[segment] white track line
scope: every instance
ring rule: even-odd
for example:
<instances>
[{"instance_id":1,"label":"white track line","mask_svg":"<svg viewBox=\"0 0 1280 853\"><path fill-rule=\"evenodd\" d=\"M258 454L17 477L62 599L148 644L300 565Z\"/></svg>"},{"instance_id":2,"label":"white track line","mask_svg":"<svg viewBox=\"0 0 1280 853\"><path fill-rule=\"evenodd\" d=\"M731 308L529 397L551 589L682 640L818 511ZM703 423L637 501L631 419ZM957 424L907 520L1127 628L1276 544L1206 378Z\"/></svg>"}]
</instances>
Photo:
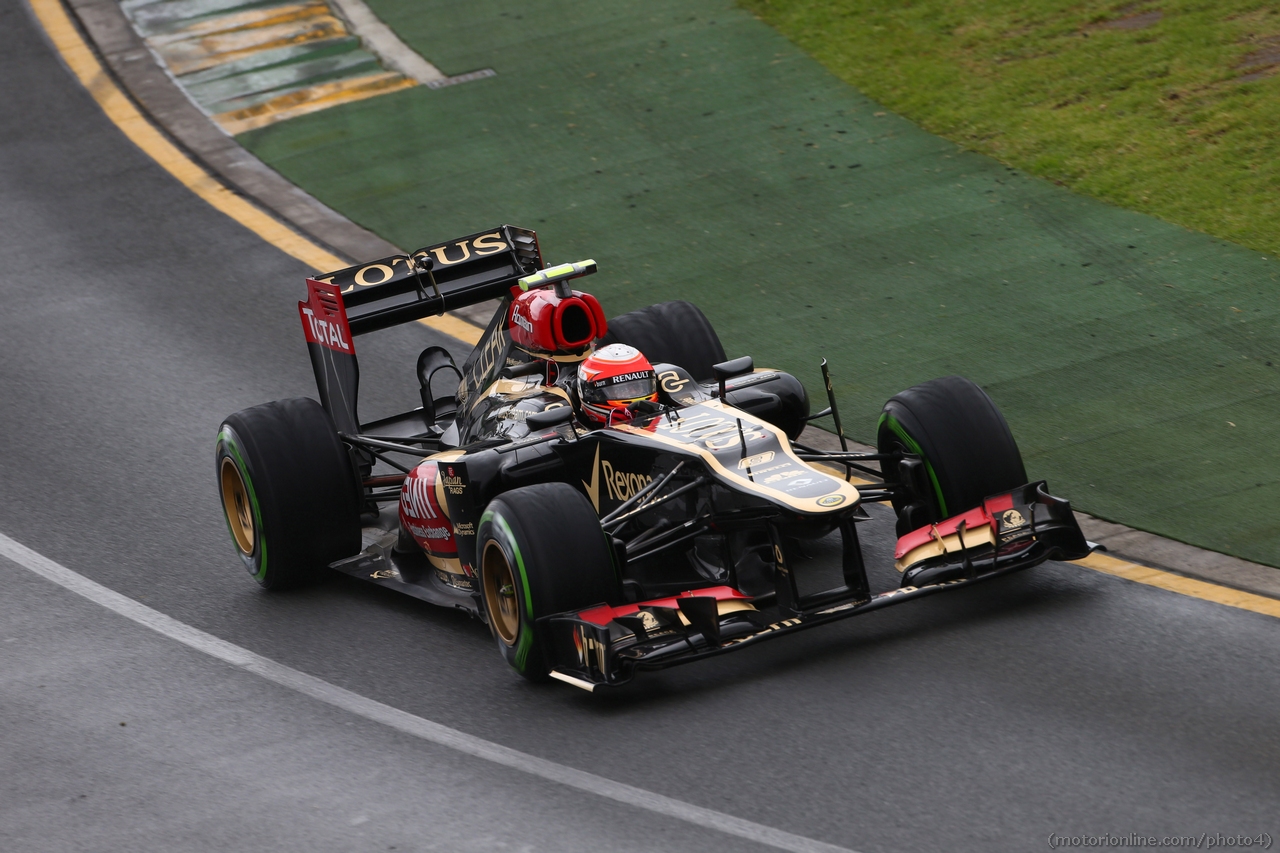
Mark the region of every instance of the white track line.
<instances>
[{"instance_id":1,"label":"white track line","mask_svg":"<svg viewBox=\"0 0 1280 853\"><path fill-rule=\"evenodd\" d=\"M0 556L89 600L173 640L327 704L444 747L614 801L778 849L800 853L849 853L853 851L697 806L546 760L441 725L347 690L281 664L199 630L125 596L79 574L0 533Z\"/></svg>"}]
</instances>

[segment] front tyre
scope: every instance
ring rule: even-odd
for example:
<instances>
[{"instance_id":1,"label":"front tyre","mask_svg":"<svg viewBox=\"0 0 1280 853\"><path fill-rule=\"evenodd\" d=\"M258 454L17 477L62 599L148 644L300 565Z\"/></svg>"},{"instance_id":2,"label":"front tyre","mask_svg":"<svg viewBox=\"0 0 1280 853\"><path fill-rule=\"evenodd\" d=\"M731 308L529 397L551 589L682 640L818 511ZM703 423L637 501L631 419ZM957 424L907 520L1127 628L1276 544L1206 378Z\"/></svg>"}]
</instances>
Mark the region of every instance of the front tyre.
<instances>
[{"instance_id":1,"label":"front tyre","mask_svg":"<svg viewBox=\"0 0 1280 853\"><path fill-rule=\"evenodd\" d=\"M534 681L546 678L551 662L549 651L536 621L543 616L586 608L599 603L621 604L621 588L610 547L591 504L581 493L564 483L547 483L515 489L496 497L483 512L477 534L481 586L486 614L499 650L509 665L524 677Z\"/></svg>"},{"instance_id":2,"label":"front tyre","mask_svg":"<svg viewBox=\"0 0 1280 853\"><path fill-rule=\"evenodd\" d=\"M919 455L924 467L915 501L898 497L892 502L898 514L898 535L978 507L985 498L1028 483L1021 455L1005 419L989 396L977 385L964 377L954 376L930 380L893 396L885 405L877 429L877 452ZM890 486L899 484L899 470L886 469L884 479Z\"/></svg>"},{"instance_id":3,"label":"front tyre","mask_svg":"<svg viewBox=\"0 0 1280 853\"><path fill-rule=\"evenodd\" d=\"M351 460L328 414L312 399L299 398L258 405L227 417L219 431L216 446L216 475L225 518L240 560L258 583L271 590L298 586L316 578L329 563L359 553L361 540L359 490Z\"/></svg>"}]
</instances>

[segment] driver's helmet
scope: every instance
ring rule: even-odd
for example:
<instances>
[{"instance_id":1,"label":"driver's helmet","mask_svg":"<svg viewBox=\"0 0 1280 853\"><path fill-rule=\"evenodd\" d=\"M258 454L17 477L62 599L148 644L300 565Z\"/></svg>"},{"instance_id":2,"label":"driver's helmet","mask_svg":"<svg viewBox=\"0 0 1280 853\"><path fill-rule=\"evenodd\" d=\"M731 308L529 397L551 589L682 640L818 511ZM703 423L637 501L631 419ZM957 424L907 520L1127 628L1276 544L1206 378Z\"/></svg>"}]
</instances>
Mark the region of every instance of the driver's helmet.
<instances>
[{"instance_id":1,"label":"driver's helmet","mask_svg":"<svg viewBox=\"0 0 1280 853\"><path fill-rule=\"evenodd\" d=\"M620 417L628 418L627 407L641 400L658 401L657 377L652 365L640 351L630 345L614 343L594 351L578 366L577 391L583 417L596 423L605 424Z\"/></svg>"}]
</instances>

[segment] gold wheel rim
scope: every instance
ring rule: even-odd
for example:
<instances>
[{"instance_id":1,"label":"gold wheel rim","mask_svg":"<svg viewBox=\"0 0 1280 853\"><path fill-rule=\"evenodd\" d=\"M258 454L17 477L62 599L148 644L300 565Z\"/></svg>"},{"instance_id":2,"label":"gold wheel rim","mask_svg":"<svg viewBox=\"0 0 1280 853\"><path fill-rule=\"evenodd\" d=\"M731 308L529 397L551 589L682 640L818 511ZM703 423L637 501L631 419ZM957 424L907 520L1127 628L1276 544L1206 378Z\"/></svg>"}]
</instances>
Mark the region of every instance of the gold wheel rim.
<instances>
[{"instance_id":1,"label":"gold wheel rim","mask_svg":"<svg viewBox=\"0 0 1280 853\"><path fill-rule=\"evenodd\" d=\"M255 526L251 504L243 478L238 468L230 457L223 457L220 467L220 479L223 508L230 528L239 550L246 555L251 555L254 549L255 533Z\"/></svg>"},{"instance_id":2,"label":"gold wheel rim","mask_svg":"<svg viewBox=\"0 0 1280 853\"><path fill-rule=\"evenodd\" d=\"M508 646L514 646L518 637L520 622L518 601L515 590L515 578L505 552L495 540L489 540L484 547L481 568L485 601L491 624L500 640Z\"/></svg>"}]
</instances>

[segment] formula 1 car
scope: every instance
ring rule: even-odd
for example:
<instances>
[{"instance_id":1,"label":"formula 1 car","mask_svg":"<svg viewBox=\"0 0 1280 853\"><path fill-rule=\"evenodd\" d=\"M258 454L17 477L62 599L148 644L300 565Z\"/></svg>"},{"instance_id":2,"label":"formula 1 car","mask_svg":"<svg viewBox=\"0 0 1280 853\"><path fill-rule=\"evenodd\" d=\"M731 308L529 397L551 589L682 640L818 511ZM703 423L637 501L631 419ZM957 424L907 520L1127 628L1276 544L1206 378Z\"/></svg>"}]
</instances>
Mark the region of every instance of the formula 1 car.
<instances>
[{"instance_id":1,"label":"formula 1 car","mask_svg":"<svg viewBox=\"0 0 1280 853\"><path fill-rule=\"evenodd\" d=\"M883 408L874 453L820 451L797 440L807 422L830 416L846 448L829 379L826 409L813 415L803 383L781 370L757 369L750 357L729 360L707 317L689 302L667 302L607 320L598 300L569 284L597 270L592 260L545 267L535 232L507 225L307 280L308 297L298 308L317 383L319 402L304 397L256 406L227 417L216 439L216 470L226 520L241 560L258 583L273 590L310 581L328 567L438 605L462 609L484 619L509 666L530 679L554 678L588 690L625 683L638 672L682 664L1055 559L1079 559L1091 551L1065 501L1029 479L1006 421L983 390L960 376L935 379L897 394ZM367 424L357 414L359 372L354 343L358 335L493 299L499 304L481 339L460 368L441 347L426 347L416 362L422 407ZM868 502L890 502L897 516L899 588L872 595L857 534ZM815 540L839 541L839 581L820 591L805 582L799 554ZM586 368L615 357L631 366L604 381ZM442 377L457 391L436 395Z\"/></svg>"}]
</instances>

